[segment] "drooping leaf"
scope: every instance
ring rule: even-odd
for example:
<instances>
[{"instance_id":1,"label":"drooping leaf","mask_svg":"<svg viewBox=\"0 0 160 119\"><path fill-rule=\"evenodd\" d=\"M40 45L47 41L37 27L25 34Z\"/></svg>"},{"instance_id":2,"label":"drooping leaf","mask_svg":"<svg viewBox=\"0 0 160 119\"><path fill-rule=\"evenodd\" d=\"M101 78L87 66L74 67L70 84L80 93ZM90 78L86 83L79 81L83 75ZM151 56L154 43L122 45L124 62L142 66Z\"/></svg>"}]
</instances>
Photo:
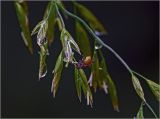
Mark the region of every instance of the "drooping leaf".
<instances>
[{"instance_id":1,"label":"drooping leaf","mask_svg":"<svg viewBox=\"0 0 160 119\"><path fill-rule=\"evenodd\" d=\"M56 18L56 14L55 3L51 1L50 1L47 6L45 11L44 18L49 17L47 18L48 22L48 26L47 35L47 39L49 43L50 46L54 39L54 36L55 24Z\"/></svg>"},{"instance_id":2,"label":"drooping leaf","mask_svg":"<svg viewBox=\"0 0 160 119\"><path fill-rule=\"evenodd\" d=\"M102 34L106 34L107 33L104 27L103 26L93 13L87 8L81 4L77 3L75 3L75 5L77 9L77 10L84 19L88 22L90 26L94 31L99 33Z\"/></svg>"},{"instance_id":3,"label":"drooping leaf","mask_svg":"<svg viewBox=\"0 0 160 119\"><path fill-rule=\"evenodd\" d=\"M150 80L146 80L148 85L149 85L150 88L155 97L156 97L157 101L160 101L160 85Z\"/></svg>"},{"instance_id":4,"label":"drooping leaf","mask_svg":"<svg viewBox=\"0 0 160 119\"><path fill-rule=\"evenodd\" d=\"M46 58L46 54L41 53L43 54L40 53L40 58L39 71L39 79L43 78L46 74L47 72Z\"/></svg>"},{"instance_id":5,"label":"drooping leaf","mask_svg":"<svg viewBox=\"0 0 160 119\"><path fill-rule=\"evenodd\" d=\"M119 107L118 104L119 106L118 101L117 92L115 84L111 78L109 74L107 74L105 79L107 80L108 88L108 89L111 99L114 110L119 112Z\"/></svg>"},{"instance_id":6,"label":"drooping leaf","mask_svg":"<svg viewBox=\"0 0 160 119\"><path fill-rule=\"evenodd\" d=\"M25 12L28 16L28 5L27 1L21 0L17 1L21 4L24 9Z\"/></svg>"},{"instance_id":7,"label":"drooping leaf","mask_svg":"<svg viewBox=\"0 0 160 119\"><path fill-rule=\"evenodd\" d=\"M75 83L78 97L81 103L81 92L82 90L84 95L87 99L87 105L91 105L92 108L93 99L92 94L92 93L89 86L87 82L87 78L84 71L82 70L84 69L77 69L75 66Z\"/></svg>"},{"instance_id":8,"label":"drooping leaf","mask_svg":"<svg viewBox=\"0 0 160 119\"><path fill-rule=\"evenodd\" d=\"M84 94L87 99L87 105L91 105L92 108L93 99L92 94L92 93L89 86L87 82L87 78L84 71L81 69L77 70L79 71L79 76L81 79L82 84L81 82L82 86L82 89Z\"/></svg>"},{"instance_id":9,"label":"drooping leaf","mask_svg":"<svg viewBox=\"0 0 160 119\"><path fill-rule=\"evenodd\" d=\"M139 119L144 119L143 112L143 103L142 103L137 114L136 118Z\"/></svg>"},{"instance_id":10,"label":"drooping leaf","mask_svg":"<svg viewBox=\"0 0 160 119\"><path fill-rule=\"evenodd\" d=\"M81 103L81 84L82 86L81 78L79 76L79 72L77 68L75 66L75 73L74 71L75 75L75 78L74 76L75 80L75 83L78 97Z\"/></svg>"},{"instance_id":11,"label":"drooping leaf","mask_svg":"<svg viewBox=\"0 0 160 119\"><path fill-rule=\"evenodd\" d=\"M101 59L100 62L100 67L106 72L108 72L107 66L105 60L105 59L102 53L101 49L98 49L98 53L99 53Z\"/></svg>"},{"instance_id":12,"label":"drooping leaf","mask_svg":"<svg viewBox=\"0 0 160 119\"><path fill-rule=\"evenodd\" d=\"M84 71L82 69L77 70L79 71L79 76L81 79L82 80L82 84L83 84L82 89L83 89L85 95L87 94L87 89L89 89L88 83L87 83L87 78ZM84 86L84 87L83 86Z\"/></svg>"},{"instance_id":13,"label":"drooping leaf","mask_svg":"<svg viewBox=\"0 0 160 119\"><path fill-rule=\"evenodd\" d=\"M100 65L101 69L102 68L100 72L101 77L106 81L108 86L108 90L112 103L113 107L115 111L119 111L118 100L117 92L115 84L112 79L109 73L108 72L106 64L105 59L101 51L102 50L100 50L99 49L101 58Z\"/></svg>"},{"instance_id":14,"label":"drooping leaf","mask_svg":"<svg viewBox=\"0 0 160 119\"><path fill-rule=\"evenodd\" d=\"M46 60L48 53L47 47L47 43L43 44L45 45L40 46L40 57L39 70L39 80L45 76L46 76L47 72L47 67Z\"/></svg>"},{"instance_id":15,"label":"drooping leaf","mask_svg":"<svg viewBox=\"0 0 160 119\"><path fill-rule=\"evenodd\" d=\"M89 56L91 56L91 52L89 39L85 30L84 28L83 30L83 26L78 22L76 22L75 27L76 27L75 30L76 34L76 38L75 39L77 43L80 48L81 52L83 53L84 57Z\"/></svg>"},{"instance_id":16,"label":"drooping leaf","mask_svg":"<svg viewBox=\"0 0 160 119\"><path fill-rule=\"evenodd\" d=\"M21 32L24 41L28 48L31 54L33 54L33 50L32 41L30 33L28 20L27 15L27 14L22 6L19 2L15 2L16 13L17 13L18 18L22 33Z\"/></svg>"},{"instance_id":17,"label":"drooping leaf","mask_svg":"<svg viewBox=\"0 0 160 119\"><path fill-rule=\"evenodd\" d=\"M91 67L91 71L93 74L92 85L94 89L95 93L98 86L100 89L102 84L103 86L103 82L100 77L99 70L100 66L99 65L99 60L97 55L97 51L95 49L93 56L93 62Z\"/></svg>"},{"instance_id":18,"label":"drooping leaf","mask_svg":"<svg viewBox=\"0 0 160 119\"><path fill-rule=\"evenodd\" d=\"M111 78L111 76L107 73L109 72L104 72L102 68L102 72L100 73L103 73L104 77L105 81L106 80L108 88L108 90L112 103L113 107L115 111L119 112L119 108L118 99L117 92L115 84Z\"/></svg>"},{"instance_id":19,"label":"drooping leaf","mask_svg":"<svg viewBox=\"0 0 160 119\"><path fill-rule=\"evenodd\" d=\"M53 73L54 73L54 77L52 81L51 93L52 91L53 93L54 98L58 89L61 76L61 75L63 68L63 58L62 53L61 51L60 55L59 55L57 60L56 63Z\"/></svg>"},{"instance_id":20,"label":"drooping leaf","mask_svg":"<svg viewBox=\"0 0 160 119\"><path fill-rule=\"evenodd\" d=\"M144 93L140 83L138 79L135 75L132 75L132 81L134 88L136 91L136 92L141 99L145 102L146 102L144 97Z\"/></svg>"}]
</instances>

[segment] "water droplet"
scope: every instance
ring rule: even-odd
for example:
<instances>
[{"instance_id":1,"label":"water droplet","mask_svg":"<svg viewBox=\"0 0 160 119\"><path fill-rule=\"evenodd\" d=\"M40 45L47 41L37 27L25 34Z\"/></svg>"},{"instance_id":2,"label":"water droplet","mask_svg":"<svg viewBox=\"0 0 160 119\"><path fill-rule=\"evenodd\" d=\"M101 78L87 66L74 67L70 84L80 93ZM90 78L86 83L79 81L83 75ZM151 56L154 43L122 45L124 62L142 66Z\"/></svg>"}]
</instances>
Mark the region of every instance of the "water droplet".
<instances>
[{"instance_id":1,"label":"water droplet","mask_svg":"<svg viewBox=\"0 0 160 119\"><path fill-rule=\"evenodd\" d=\"M102 48L102 45L101 45L97 43L95 46L96 51L97 50Z\"/></svg>"}]
</instances>

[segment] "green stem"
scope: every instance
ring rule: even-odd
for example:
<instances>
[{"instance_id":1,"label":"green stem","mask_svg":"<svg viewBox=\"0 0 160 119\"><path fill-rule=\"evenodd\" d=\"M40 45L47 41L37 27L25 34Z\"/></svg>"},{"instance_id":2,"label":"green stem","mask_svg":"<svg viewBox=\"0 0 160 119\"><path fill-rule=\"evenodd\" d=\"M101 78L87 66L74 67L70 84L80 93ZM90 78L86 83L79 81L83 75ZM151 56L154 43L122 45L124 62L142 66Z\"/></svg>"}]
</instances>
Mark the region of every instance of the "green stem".
<instances>
[{"instance_id":1,"label":"green stem","mask_svg":"<svg viewBox=\"0 0 160 119\"><path fill-rule=\"evenodd\" d=\"M92 29L87 25L85 21L84 21L79 17L66 10L65 8L57 3L56 3L60 9L64 11L66 14L75 19L84 25L89 32L94 38L97 42L112 52L121 62L126 68L129 72L132 76L133 74L131 69L121 57L109 46L102 41L98 36L96 36Z\"/></svg>"},{"instance_id":2,"label":"green stem","mask_svg":"<svg viewBox=\"0 0 160 119\"><path fill-rule=\"evenodd\" d=\"M153 110L150 105L146 102L145 103L146 105L153 114L155 117L156 118L158 119L158 117Z\"/></svg>"},{"instance_id":3,"label":"green stem","mask_svg":"<svg viewBox=\"0 0 160 119\"><path fill-rule=\"evenodd\" d=\"M60 13L56 3L55 4L55 5L57 12L62 24L62 27L65 28L65 25L62 17Z\"/></svg>"},{"instance_id":4,"label":"green stem","mask_svg":"<svg viewBox=\"0 0 160 119\"><path fill-rule=\"evenodd\" d=\"M142 78L146 80L150 80L149 79L138 73L132 70L133 73Z\"/></svg>"}]
</instances>

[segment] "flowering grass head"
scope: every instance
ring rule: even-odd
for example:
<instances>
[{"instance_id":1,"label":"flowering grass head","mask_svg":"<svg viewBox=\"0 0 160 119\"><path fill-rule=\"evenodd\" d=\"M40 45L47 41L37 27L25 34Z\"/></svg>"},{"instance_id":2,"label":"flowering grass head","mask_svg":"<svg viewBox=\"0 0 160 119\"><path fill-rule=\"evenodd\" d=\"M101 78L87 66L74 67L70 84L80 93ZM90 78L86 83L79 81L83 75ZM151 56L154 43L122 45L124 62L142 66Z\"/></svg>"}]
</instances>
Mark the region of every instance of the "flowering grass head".
<instances>
[{"instance_id":1,"label":"flowering grass head","mask_svg":"<svg viewBox=\"0 0 160 119\"><path fill-rule=\"evenodd\" d=\"M143 118L143 106L146 105L151 111L155 115L153 116L158 117L156 115L148 103L145 97L143 89L139 80L140 78L146 81L156 99L156 100L160 101L160 85L146 78L140 74L132 70L122 58L108 45L103 42L100 38L101 35L105 35L108 33L104 27L94 14L85 6L77 2L73 1L74 10L74 14L68 11L64 6L60 0L53 0L47 5L44 17L36 26L30 35L28 23L29 25L27 14L27 10L23 8L22 2L15 1L15 5L18 18L22 31L21 33L24 40L31 53L33 53L32 45L31 36L37 34L37 44L40 50L39 52L40 56L39 65L39 79L45 77L47 73L47 65L46 60L49 54L49 50L48 49L49 45L53 42L53 38L55 24L57 24L59 28L60 32L60 36L58 40L61 42L62 46L61 52L60 52L54 67L53 72L53 78L51 86L51 91L54 98L60 85L61 77L64 68L68 68L69 63L74 66L74 77L77 94L79 101L82 102L81 97L82 99L82 92L86 99L87 105L93 106L93 97L92 93L98 90L102 90L110 97L113 107L115 111L119 112L119 99L117 94L118 92L116 86L107 66L106 60L102 51L103 48L106 48L116 56L126 68L130 74L132 83L135 90L137 94L140 98L142 102L142 104L135 118ZM75 33L75 37L74 39L65 26L65 23L61 14L61 11L65 16L74 18ZM84 68L90 72L90 76L88 78L85 72ZM75 54L85 58L78 60L76 59ZM94 42L91 46L91 39ZM65 67L63 67L64 63L66 63ZM82 18L78 17L79 14Z\"/></svg>"}]
</instances>

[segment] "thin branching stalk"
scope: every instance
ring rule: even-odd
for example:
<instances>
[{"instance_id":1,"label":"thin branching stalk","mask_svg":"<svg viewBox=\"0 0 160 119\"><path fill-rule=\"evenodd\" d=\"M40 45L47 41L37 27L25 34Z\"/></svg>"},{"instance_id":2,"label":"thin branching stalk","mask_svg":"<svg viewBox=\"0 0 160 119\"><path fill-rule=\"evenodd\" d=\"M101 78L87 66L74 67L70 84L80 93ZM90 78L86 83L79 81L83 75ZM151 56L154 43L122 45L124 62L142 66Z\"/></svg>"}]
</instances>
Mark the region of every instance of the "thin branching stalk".
<instances>
[{"instance_id":1,"label":"thin branching stalk","mask_svg":"<svg viewBox=\"0 0 160 119\"><path fill-rule=\"evenodd\" d=\"M138 73L132 70L132 72L143 79L148 80L149 80L149 79Z\"/></svg>"},{"instance_id":2,"label":"thin branching stalk","mask_svg":"<svg viewBox=\"0 0 160 119\"><path fill-rule=\"evenodd\" d=\"M153 114L155 117L156 118L158 119L158 117L155 113L150 105L146 102L145 103L146 105Z\"/></svg>"},{"instance_id":3,"label":"thin branching stalk","mask_svg":"<svg viewBox=\"0 0 160 119\"><path fill-rule=\"evenodd\" d=\"M62 17L57 6L57 4L55 4L55 7L58 15L60 19L62 24L62 28L65 28L65 25Z\"/></svg>"}]
</instances>

